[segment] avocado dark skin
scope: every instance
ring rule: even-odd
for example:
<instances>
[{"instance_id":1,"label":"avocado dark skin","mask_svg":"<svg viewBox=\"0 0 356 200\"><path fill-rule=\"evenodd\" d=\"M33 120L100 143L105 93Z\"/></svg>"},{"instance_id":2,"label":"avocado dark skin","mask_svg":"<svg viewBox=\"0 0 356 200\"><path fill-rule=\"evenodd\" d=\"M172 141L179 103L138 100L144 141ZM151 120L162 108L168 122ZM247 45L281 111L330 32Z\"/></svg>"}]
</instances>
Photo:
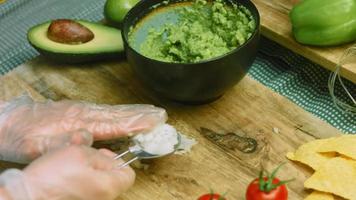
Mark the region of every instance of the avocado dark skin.
<instances>
[{"instance_id":1,"label":"avocado dark skin","mask_svg":"<svg viewBox=\"0 0 356 200\"><path fill-rule=\"evenodd\" d=\"M83 63L100 60L116 58L123 55L123 44L120 30L97 23L80 20L75 20L61 19L43 23L33 27L29 30L27 35L29 43L46 58L52 61L63 63Z\"/></svg>"},{"instance_id":2,"label":"avocado dark skin","mask_svg":"<svg viewBox=\"0 0 356 200\"><path fill-rule=\"evenodd\" d=\"M105 60L110 60L124 57L124 52L114 53L110 53L90 54L69 54L71 53L66 54L62 53L60 54L47 51L34 47L46 60L52 61L56 63L71 64L81 64Z\"/></svg>"}]
</instances>

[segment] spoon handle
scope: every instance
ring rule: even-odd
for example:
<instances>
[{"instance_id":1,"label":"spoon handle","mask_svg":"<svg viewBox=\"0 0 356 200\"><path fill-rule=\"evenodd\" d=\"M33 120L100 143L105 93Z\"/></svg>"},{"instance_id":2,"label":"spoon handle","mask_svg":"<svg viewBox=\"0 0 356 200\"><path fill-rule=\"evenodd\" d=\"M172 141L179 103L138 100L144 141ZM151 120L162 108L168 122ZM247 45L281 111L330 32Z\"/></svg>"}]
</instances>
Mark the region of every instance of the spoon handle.
<instances>
[{"instance_id":1,"label":"spoon handle","mask_svg":"<svg viewBox=\"0 0 356 200\"><path fill-rule=\"evenodd\" d=\"M125 167L139 158L140 157L136 156L135 157L126 162L119 164L118 168L119 166L119 170L120 169L124 167ZM130 152L130 150L128 150L114 157L115 160L122 158L122 157Z\"/></svg>"},{"instance_id":2,"label":"spoon handle","mask_svg":"<svg viewBox=\"0 0 356 200\"><path fill-rule=\"evenodd\" d=\"M127 166L128 165L135 161L140 157L137 156L135 157L130 160L126 162L121 164L118 166L119 168L120 169Z\"/></svg>"},{"instance_id":3,"label":"spoon handle","mask_svg":"<svg viewBox=\"0 0 356 200\"><path fill-rule=\"evenodd\" d=\"M126 151L114 157L114 161L115 160L119 159L131 151L129 150Z\"/></svg>"}]
</instances>

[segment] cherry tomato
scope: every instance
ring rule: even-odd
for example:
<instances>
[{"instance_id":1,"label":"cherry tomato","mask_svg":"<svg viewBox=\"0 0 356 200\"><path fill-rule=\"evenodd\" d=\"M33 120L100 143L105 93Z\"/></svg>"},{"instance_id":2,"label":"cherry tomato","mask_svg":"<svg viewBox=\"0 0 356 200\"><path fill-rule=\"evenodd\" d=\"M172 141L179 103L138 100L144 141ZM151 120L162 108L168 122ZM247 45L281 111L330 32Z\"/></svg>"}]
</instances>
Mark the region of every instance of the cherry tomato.
<instances>
[{"instance_id":1,"label":"cherry tomato","mask_svg":"<svg viewBox=\"0 0 356 200\"><path fill-rule=\"evenodd\" d=\"M247 188L246 195L246 200L287 200L288 198L288 192L287 188L285 184L289 182L294 180L295 179L285 180L287 181L282 181L275 177L278 171L284 164L281 164L275 169L273 171L270 175L266 176L264 176L265 171L263 170L260 172L259 177L251 182Z\"/></svg>"},{"instance_id":2,"label":"cherry tomato","mask_svg":"<svg viewBox=\"0 0 356 200\"><path fill-rule=\"evenodd\" d=\"M218 194L205 194L198 198L198 200L228 200L222 196Z\"/></svg>"},{"instance_id":3,"label":"cherry tomato","mask_svg":"<svg viewBox=\"0 0 356 200\"><path fill-rule=\"evenodd\" d=\"M260 186L259 179L256 179L250 183L247 189L246 196L246 200L287 200L288 198L288 192L286 186L283 184L268 192L266 191L262 191L260 190ZM272 182L273 185L276 185L281 182L280 181L278 178L274 178ZM269 179L266 177L264 177L264 180L266 181Z\"/></svg>"}]
</instances>

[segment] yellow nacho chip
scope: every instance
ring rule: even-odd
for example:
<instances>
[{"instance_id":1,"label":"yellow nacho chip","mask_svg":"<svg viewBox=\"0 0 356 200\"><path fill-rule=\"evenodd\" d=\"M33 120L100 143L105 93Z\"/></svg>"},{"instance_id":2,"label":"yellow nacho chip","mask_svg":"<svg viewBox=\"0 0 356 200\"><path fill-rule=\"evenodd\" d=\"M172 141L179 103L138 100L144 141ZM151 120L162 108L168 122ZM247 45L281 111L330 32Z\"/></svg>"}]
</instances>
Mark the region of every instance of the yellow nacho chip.
<instances>
[{"instance_id":1,"label":"yellow nacho chip","mask_svg":"<svg viewBox=\"0 0 356 200\"><path fill-rule=\"evenodd\" d=\"M292 161L296 160L294 158L295 156L293 152L288 152L286 155L286 157L290 160L294 160Z\"/></svg>"},{"instance_id":2,"label":"yellow nacho chip","mask_svg":"<svg viewBox=\"0 0 356 200\"><path fill-rule=\"evenodd\" d=\"M331 159L318 169L316 171L309 179L307 179L304 185L307 188L334 194L350 200L356 200L356 161L352 160L348 160L340 157L336 157Z\"/></svg>"},{"instance_id":3,"label":"yellow nacho chip","mask_svg":"<svg viewBox=\"0 0 356 200\"><path fill-rule=\"evenodd\" d=\"M334 196L332 194L318 191L314 191L303 200L334 200Z\"/></svg>"},{"instance_id":4,"label":"yellow nacho chip","mask_svg":"<svg viewBox=\"0 0 356 200\"><path fill-rule=\"evenodd\" d=\"M336 152L342 155L344 155L353 159L356 160L356 135L347 135L343 136L334 138L327 139L329 140L327 141L318 147L317 151L320 152Z\"/></svg>"},{"instance_id":5,"label":"yellow nacho chip","mask_svg":"<svg viewBox=\"0 0 356 200\"><path fill-rule=\"evenodd\" d=\"M287 153L286 157L291 160L300 162L309 166L313 169L315 170L322 166L325 162L334 157L334 154L324 154L326 155L317 152L320 146L327 142L330 139L318 139L320 140L315 140L302 145L297 149L295 153L291 153L291 152Z\"/></svg>"}]
</instances>

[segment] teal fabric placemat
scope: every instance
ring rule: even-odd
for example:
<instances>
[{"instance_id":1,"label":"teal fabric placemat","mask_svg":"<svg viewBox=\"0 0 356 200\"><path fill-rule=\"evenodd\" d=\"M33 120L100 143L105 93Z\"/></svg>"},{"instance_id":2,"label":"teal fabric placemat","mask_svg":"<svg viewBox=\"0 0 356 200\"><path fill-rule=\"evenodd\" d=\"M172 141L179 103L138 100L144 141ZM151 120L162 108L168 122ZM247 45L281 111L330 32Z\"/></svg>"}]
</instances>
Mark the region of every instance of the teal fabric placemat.
<instances>
[{"instance_id":1,"label":"teal fabric placemat","mask_svg":"<svg viewBox=\"0 0 356 200\"><path fill-rule=\"evenodd\" d=\"M286 97L301 107L346 133L356 133L356 117L338 110L333 104L329 95L327 87L327 83L330 72L325 69L290 51L269 40L262 38L259 54L249 72L250 76L273 90ZM98 21L103 19L103 6L106 0L10 0L0 5L0 74L4 74L19 65L38 55L38 54L28 43L26 37L27 30L32 26L51 19L62 18L84 19L92 21ZM356 85L350 82L346 83L352 94L356 94ZM339 94L346 101L347 99L345 95Z\"/></svg>"},{"instance_id":2,"label":"teal fabric placemat","mask_svg":"<svg viewBox=\"0 0 356 200\"><path fill-rule=\"evenodd\" d=\"M258 56L249 72L250 76L273 90L286 97L298 105L339 129L345 133L352 133L356 134L356 116L349 113L342 112L334 106L328 90L328 79L331 72L318 65L311 62L305 58L292 52L289 50L267 39L262 39ZM345 84L352 94L356 94L356 84L351 83L350 81L344 80ZM348 99L345 93L341 93L341 87L336 87L336 93L343 101L348 102Z\"/></svg>"}]
</instances>

